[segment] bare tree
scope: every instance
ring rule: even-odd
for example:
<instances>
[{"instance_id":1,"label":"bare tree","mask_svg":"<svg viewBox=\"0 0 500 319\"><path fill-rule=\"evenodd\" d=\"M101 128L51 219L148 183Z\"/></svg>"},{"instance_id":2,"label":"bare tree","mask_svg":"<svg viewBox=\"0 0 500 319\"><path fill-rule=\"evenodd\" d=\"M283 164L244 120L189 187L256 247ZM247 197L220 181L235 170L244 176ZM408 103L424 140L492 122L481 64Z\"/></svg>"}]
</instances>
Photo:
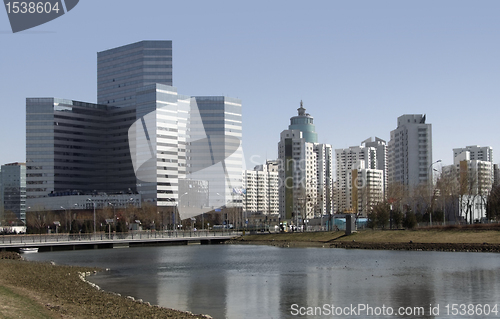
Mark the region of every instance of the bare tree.
<instances>
[{"instance_id":1,"label":"bare tree","mask_svg":"<svg viewBox=\"0 0 500 319\"><path fill-rule=\"evenodd\" d=\"M10 226L16 224L19 220L17 216L13 211L9 210L5 210L4 213L2 223L4 225L8 225Z\"/></svg>"},{"instance_id":2,"label":"bare tree","mask_svg":"<svg viewBox=\"0 0 500 319\"><path fill-rule=\"evenodd\" d=\"M155 204L145 202L141 207L141 208L136 209L135 212L134 220L140 220L142 225L148 229L154 228L156 224L160 224L159 216L157 212L157 208Z\"/></svg>"},{"instance_id":3,"label":"bare tree","mask_svg":"<svg viewBox=\"0 0 500 319\"><path fill-rule=\"evenodd\" d=\"M26 216L28 231L31 232L35 232L35 229L37 233L42 233L42 230L45 226L44 220L39 212L28 212L27 211Z\"/></svg>"},{"instance_id":4,"label":"bare tree","mask_svg":"<svg viewBox=\"0 0 500 319\"><path fill-rule=\"evenodd\" d=\"M496 221L500 220L500 185L496 185L492 190L488 198L487 211L487 216L489 220L496 220Z\"/></svg>"},{"instance_id":5,"label":"bare tree","mask_svg":"<svg viewBox=\"0 0 500 319\"><path fill-rule=\"evenodd\" d=\"M423 183L417 186L412 189L411 196L411 202L415 212L422 215L429 214L429 218L432 211L431 205L436 195L434 190L430 189L428 183Z\"/></svg>"},{"instance_id":6,"label":"bare tree","mask_svg":"<svg viewBox=\"0 0 500 319\"><path fill-rule=\"evenodd\" d=\"M468 166L466 161L460 162L459 175L459 199L460 211L465 213L465 220L467 221L470 216L469 224L473 224L473 210L475 201L478 194L478 183L477 174L473 174Z\"/></svg>"},{"instance_id":7,"label":"bare tree","mask_svg":"<svg viewBox=\"0 0 500 319\"><path fill-rule=\"evenodd\" d=\"M390 183L387 188L386 199L393 204L393 207L399 207L400 211L403 211L403 206L407 204L408 202L408 193L406 187L400 183Z\"/></svg>"},{"instance_id":8,"label":"bare tree","mask_svg":"<svg viewBox=\"0 0 500 319\"><path fill-rule=\"evenodd\" d=\"M445 221L455 220L459 215L457 203L459 202L459 197L460 189L459 178L457 170L453 167L452 169L446 169L442 168L441 173L436 183L436 187L439 191L438 205L440 205L443 213L443 217Z\"/></svg>"},{"instance_id":9,"label":"bare tree","mask_svg":"<svg viewBox=\"0 0 500 319\"><path fill-rule=\"evenodd\" d=\"M34 211L32 212L27 212L26 217L28 230L29 228L32 233L35 229L39 234L45 233L48 227L51 227L56 220L54 212L50 211L38 212Z\"/></svg>"}]
</instances>

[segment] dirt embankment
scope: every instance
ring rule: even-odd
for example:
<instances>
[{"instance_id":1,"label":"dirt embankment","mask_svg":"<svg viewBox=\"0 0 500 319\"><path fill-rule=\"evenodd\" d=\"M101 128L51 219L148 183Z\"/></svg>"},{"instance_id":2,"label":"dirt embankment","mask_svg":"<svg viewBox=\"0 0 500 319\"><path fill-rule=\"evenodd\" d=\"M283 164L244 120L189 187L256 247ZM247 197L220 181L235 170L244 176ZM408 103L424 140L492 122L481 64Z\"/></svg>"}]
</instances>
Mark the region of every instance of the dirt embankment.
<instances>
[{"instance_id":1,"label":"dirt embankment","mask_svg":"<svg viewBox=\"0 0 500 319\"><path fill-rule=\"evenodd\" d=\"M349 242L348 242L335 242L328 245L331 248L363 249L396 250L425 251L445 251L458 252L456 251L465 252L500 252L500 245L496 244L477 244L455 243L382 243Z\"/></svg>"},{"instance_id":2,"label":"dirt embankment","mask_svg":"<svg viewBox=\"0 0 500 319\"><path fill-rule=\"evenodd\" d=\"M230 244L268 245L283 248L302 248L309 247L332 248L357 249L393 250L426 251L438 251L461 252L500 252L500 244L491 244L485 243L481 244L461 243L416 243L410 242L406 243L376 242L339 241L321 243L323 242L279 241L274 240L268 241L242 241L234 240L226 243Z\"/></svg>"},{"instance_id":3,"label":"dirt embankment","mask_svg":"<svg viewBox=\"0 0 500 319\"><path fill-rule=\"evenodd\" d=\"M0 317L11 318L99 318L209 318L209 316L197 315L151 305L147 303L108 292L103 291L82 280L81 272L89 275L94 273L97 269L82 267L58 266L47 263L29 262L19 259L19 254L0 252L0 294L0 304L4 305L0 310Z\"/></svg>"},{"instance_id":4,"label":"dirt embankment","mask_svg":"<svg viewBox=\"0 0 500 319\"><path fill-rule=\"evenodd\" d=\"M345 237L344 232L301 233L267 234L244 236L233 240L227 243L234 244L262 244L285 248L290 247L312 247L362 249L403 250L481 252L500 252L500 228L496 225L488 225L480 227L438 227L415 230L388 230L382 231L364 230Z\"/></svg>"}]
</instances>

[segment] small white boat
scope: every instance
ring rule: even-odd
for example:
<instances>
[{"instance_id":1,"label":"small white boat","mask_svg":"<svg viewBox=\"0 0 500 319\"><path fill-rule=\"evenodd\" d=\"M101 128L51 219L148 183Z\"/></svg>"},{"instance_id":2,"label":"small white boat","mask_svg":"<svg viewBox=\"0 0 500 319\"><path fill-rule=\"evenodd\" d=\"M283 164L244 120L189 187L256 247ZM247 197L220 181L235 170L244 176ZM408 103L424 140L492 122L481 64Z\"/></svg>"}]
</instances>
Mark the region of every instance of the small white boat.
<instances>
[{"instance_id":1,"label":"small white boat","mask_svg":"<svg viewBox=\"0 0 500 319\"><path fill-rule=\"evenodd\" d=\"M23 253L37 253L39 249L40 248L20 248L20 252Z\"/></svg>"}]
</instances>

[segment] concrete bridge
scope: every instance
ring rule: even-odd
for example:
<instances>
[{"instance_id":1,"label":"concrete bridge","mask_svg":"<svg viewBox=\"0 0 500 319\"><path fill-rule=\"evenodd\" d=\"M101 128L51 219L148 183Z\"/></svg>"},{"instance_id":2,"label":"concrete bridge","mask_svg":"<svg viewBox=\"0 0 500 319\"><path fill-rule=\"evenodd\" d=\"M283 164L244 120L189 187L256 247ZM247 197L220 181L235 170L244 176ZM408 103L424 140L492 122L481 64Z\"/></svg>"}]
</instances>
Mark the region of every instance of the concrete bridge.
<instances>
[{"instance_id":1,"label":"concrete bridge","mask_svg":"<svg viewBox=\"0 0 500 319\"><path fill-rule=\"evenodd\" d=\"M21 235L2 235L0 238L0 250L15 251L21 251L28 248L38 248L38 252L70 250L96 249L119 248L145 246L165 246L178 245L201 244L220 244L234 237L242 235L240 232L232 231L202 231L165 231L155 232L135 231L127 233L106 233L102 232L94 234L47 234L35 235L31 234Z\"/></svg>"}]
</instances>

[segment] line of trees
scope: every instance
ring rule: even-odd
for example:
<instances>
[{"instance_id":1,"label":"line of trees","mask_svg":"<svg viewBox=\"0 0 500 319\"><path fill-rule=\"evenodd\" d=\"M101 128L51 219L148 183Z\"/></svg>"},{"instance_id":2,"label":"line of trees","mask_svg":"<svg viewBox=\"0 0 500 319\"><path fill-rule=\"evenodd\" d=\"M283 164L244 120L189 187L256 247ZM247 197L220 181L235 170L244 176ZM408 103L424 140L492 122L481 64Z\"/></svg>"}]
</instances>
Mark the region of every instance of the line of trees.
<instances>
[{"instance_id":1,"label":"line of trees","mask_svg":"<svg viewBox=\"0 0 500 319\"><path fill-rule=\"evenodd\" d=\"M163 224L161 223L170 221L166 216L170 215L166 212L160 213L155 205L143 203L142 207L138 208L132 205L126 208L113 208L113 206L108 206L101 209L96 209L96 231L106 231L127 232L132 224L134 224L136 220L139 221L143 229L155 229ZM57 227L57 232L66 233L90 233L94 231L94 221L93 210L72 210L50 211L38 211L36 208L26 214L27 233L47 233L48 231L55 232ZM113 220L113 223L107 224L105 220ZM53 222L59 222L57 226Z\"/></svg>"},{"instance_id":2,"label":"line of trees","mask_svg":"<svg viewBox=\"0 0 500 319\"><path fill-rule=\"evenodd\" d=\"M492 189L487 201L487 205L486 209L487 213L487 218L490 220L500 221L500 185L495 185Z\"/></svg>"},{"instance_id":3,"label":"line of trees","mask_svg":"<svg viewBox=\"0 0 500 319\"><path fill-rule=\"evenodd\" d=\"M176 228L185 230L193 228L206 229L210 226L222 224L225 220L232 223L242 224L240 209L228 209L223 212L224 216L220 213L210 212L195 217L195 222L189 218L182 220L175 206L167 207L159 207L150 203L143 203L140 208L131 205L126 208L113 208L113 206L108 206L101 209L96 209L96 231L110 232L127 232L132 229L132 225L140 223L141 230L172 230ZM26 214L27 232L33 234L41 234L49 232L70 233L94 233L94 228L93 209L87 210L38 211L34 209ZM113 220L113 223L107 224L105 220ZM59 222L57 227L53 222Z\"/></svg>"},{"instance_id":4,"label":"line of trees","mask_svg":"<svg viewBox=\"0 0 500 319\"><path fill-rule=\"evenodd\" d=\"M482 217L489 221L500 221L500 185L494 186L490 192L491 181L489 176L481 176L474 168L462 167L458 170L453 167L442 171L437 180L436 184L422 184L410 190L401 184L391 184L388 188L385 201L374 206L368 216L368 226L374 228L387 229L392 223L393 227L413 228L420 223L437 223L450 222L471 224L478 221L477 215L474 215L474 210L478 211ZM392 214L390 207L392 203Z\"/></svg>"}]
</instances>

